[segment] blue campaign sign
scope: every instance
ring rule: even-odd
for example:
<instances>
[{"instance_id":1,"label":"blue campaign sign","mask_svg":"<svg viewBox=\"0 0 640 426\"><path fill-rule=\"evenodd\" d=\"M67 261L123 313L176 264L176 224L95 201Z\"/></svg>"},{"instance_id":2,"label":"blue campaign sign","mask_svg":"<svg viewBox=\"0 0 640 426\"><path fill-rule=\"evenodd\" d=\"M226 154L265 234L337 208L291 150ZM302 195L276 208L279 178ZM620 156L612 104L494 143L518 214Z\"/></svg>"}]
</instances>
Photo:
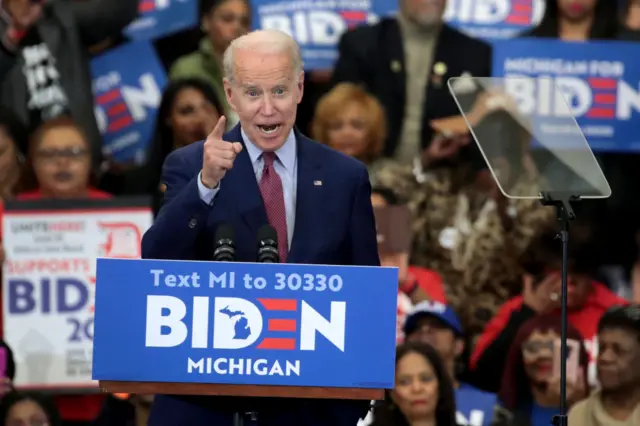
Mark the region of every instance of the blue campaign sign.
<instances>
[{"instance_id":1,"label":"blue campaign sign","mask_svg":"<svg viewBox=\"0 0 640 426\"><path fill-rule=\"evenodd\" d=\"M444 20L450 25L474 37L486 39L491 41L514 37L535 26L540 22L544 13L546 4L546 0L448 0Z\"/></svg>"},{"instance_id":2,"label":"blue campaign sign","mask_svg":"<svg viewBox=\"0 0 640 426\"><path fill-rule=\"evenodd\" d=\"M397 0L373 0L361 2L298 2L287 0L252 0L254 27L264 29L278 29L291 35L300 45L306 70L331 69L337 59L337 46L341 36L347 30L368 23L374 23L382 16L394 13L397 8Z\"/></svg>"},{"instance_id":3,"label":"blue campaign sign","mask_svg":"<svg viewBox=\"0 0 640 426\"><path fill-rule=\"evenodd\" d=\"M98 125L103 137L103 151L106 156L111 157L118 162L133 162L140 164L144 162L147 149L154 132L155 118L162 95L162 91L167 82L166 73L150 42L141 41L128 44L109 51L93 60L91 64L92 69L95 112Z\"/></svg>"},{"instance_id":4,"label":"blue campaign sign","mask_svg":"<svg viewBox=\"0 0 640 426\"><path fill-rule=\"evenodd\" d=\"M569 123L568 118L573 114L593 151L640 151L640 63L637 59L640 55L640 46L636 43L610 42L569 43L556 40L519 39L494 43L493 60L494 77L534 77L534 79L513 79L511 83L505 85L507 90L516 100L522 113L534 119L534 131L538 140L545 138L550 141L573 140L568 133L574 130L565 125L554 126L552 122L555 118L560 122Z\"/></svg>"},{"instance_id":5,"label":"blue campaign sign","mask_svg":"<svg viewBox=\"0 0 640 426\"><path fill-rule=\"evenodd\" d=\"M394 384L397 295L397 268L178 261L98 259L97 264L93 369L93 380L339 387L392 388Z\"/></svg>"},{"instance_id":6,"label":"blue campaign sign","mask_svg":"<svg viewBox=\"0 0 640 426\"><path fill-rule=\"evenodd\" d=\"M146 40L159 38L184 29L193 28L198 25L198 4L197 0L139 0L139 17L124 30L125 35L134 40Z\"/></svg>"}]
</instances>

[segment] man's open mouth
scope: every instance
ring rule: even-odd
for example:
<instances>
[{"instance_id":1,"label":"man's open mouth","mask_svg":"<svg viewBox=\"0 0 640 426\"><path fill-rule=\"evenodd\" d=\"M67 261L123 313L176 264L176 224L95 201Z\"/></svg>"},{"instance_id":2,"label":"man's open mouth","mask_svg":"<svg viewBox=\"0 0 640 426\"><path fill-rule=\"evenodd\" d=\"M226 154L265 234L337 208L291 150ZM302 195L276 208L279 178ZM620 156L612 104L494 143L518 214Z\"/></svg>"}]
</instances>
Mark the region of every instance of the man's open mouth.
<instances>
[{"instance_id":1,"label":"man's open mouth","mask_svg":"<svg viewBox=\"0 0 640 426\"><path fill-rule=\"evenodd\" d=\"M282 125L278 124L274 124L272 125L259 125L257 126L260 130L263 133L268 134L272 134L276 132L280 127Z\"/></svg>"}]
</instances>

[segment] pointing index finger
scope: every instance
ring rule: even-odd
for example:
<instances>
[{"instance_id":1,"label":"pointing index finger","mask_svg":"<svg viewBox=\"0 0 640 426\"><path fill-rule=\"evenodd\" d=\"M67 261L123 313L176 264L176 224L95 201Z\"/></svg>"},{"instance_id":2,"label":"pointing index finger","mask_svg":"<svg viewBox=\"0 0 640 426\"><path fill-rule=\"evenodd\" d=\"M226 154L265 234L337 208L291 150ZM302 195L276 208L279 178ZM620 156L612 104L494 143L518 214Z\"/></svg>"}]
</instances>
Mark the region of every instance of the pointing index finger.
<instances>
[{"instance_id":1,"label":"pointing index finger","mask_svg":"<svg viewBox=\"0 0 640 426\"><path fill-rule=\"evenodd\" d=\"M226 118L223 114L219 119L215 127L211 133L210 136L217 139L221 139L224 133L225 129L226 122Z\"/></svg>"}]
</instances>

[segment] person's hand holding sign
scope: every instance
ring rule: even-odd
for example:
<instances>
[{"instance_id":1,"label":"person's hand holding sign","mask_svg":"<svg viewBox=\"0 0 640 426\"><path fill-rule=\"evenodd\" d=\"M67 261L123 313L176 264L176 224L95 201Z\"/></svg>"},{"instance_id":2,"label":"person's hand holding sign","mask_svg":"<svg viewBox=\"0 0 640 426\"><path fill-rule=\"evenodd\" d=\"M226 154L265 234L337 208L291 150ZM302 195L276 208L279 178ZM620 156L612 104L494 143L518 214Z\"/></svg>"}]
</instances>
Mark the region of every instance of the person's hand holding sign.
<instances>
[{"instance_id":1,"label":"person's hand holding sign","mask_svg":"<svg viewBox=\"0 0 640 426\"><path fill-rule=\"evenodd\" d=\"M237 142L228 142L221 139L225 130L226 120L225 116L221 116L217 124L211 133L207 138L204 144L203 162L201 178L202 184L208 188L217 188L219 183L225 175L227 170L231 169L237 155L241 152L243 147L241 143Z\"/></svg>"}]
</instances>

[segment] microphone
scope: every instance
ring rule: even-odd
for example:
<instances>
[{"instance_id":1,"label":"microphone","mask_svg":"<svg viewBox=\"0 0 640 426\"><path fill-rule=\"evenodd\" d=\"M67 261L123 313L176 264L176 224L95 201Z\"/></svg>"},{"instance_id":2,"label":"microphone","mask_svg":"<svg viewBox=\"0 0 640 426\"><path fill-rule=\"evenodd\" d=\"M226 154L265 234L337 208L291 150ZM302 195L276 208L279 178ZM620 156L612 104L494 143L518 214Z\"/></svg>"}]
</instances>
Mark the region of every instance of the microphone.
<instances>
[{"instance_id":1,"label":"microphone","mask_svg":"<svg viewBox=\"0 0 640 426\"><path fill-rule=\"evenodd\" d=\"M217 227L214 239L214 245L213 260L223 262L234 262L236 257L235 238L235 230L229 223L222 223Z\"/></svg>"},{"instance_id":2,"label":"microphone","mask_svg":"<svg viewBox=\"0 0 640 426\"><path fill-rule=\"evenodd\" d=\"M278 243L277 232L272 226L266 224L259 229L257 234L258 246L257 262L264 263L279 263Z\"/></svg>"}]
</instances>

